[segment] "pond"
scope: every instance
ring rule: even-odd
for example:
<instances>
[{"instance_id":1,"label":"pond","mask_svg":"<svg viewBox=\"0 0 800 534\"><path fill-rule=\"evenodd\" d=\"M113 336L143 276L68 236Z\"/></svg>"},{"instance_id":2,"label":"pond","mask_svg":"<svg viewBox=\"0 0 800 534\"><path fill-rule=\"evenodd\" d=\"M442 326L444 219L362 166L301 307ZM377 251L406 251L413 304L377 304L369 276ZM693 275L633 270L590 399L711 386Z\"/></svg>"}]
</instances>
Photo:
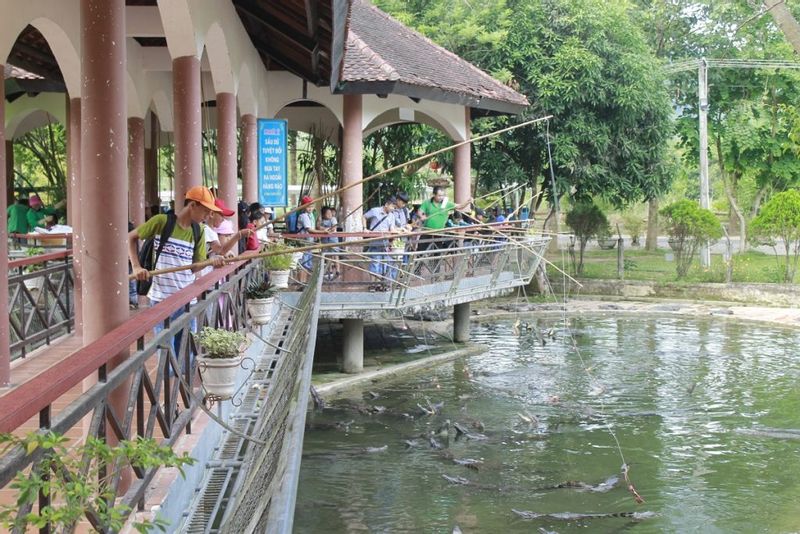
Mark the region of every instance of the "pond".
<instances>
[{"instance_id":1,"label":"pond","mask_svg":"<svg viewBox=\"0 0 800 534\"><path fill-rule=\"evenodd\" d=\"M295 518L295 532L453 532L546 532L788 532L800 530L800 367L797 331L717 319L597 315L590 318L520 317L518 321L473 326L472 339L490 350L396 382L374 385L331 403L325 410L309 413ZM624 458L631 480L645 502L639 505L619 477ZM604 515L636 512L637 518ZM537 514L588 514L554 516Z\"/></svg>"}]
</instances>

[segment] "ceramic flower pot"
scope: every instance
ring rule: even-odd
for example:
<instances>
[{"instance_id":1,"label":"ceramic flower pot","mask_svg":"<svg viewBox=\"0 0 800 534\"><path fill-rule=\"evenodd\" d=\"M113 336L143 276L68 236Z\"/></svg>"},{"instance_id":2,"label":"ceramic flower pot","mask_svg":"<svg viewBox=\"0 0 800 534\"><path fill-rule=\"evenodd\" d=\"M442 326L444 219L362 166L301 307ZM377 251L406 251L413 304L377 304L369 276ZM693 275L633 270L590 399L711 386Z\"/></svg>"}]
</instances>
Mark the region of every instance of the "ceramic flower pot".
<instances>
[{"instance_id":1,"label":"ceramic flower pot","mask_svg":"<svg viewBox=\"0 0 800 534\"><path fill-rule=\"evenodd\" d=\"M279 289L284 289L288 288L288 283L290 271L288 270L284 270L282 271L269 271L269 278L271 283L274 288Z\"/></svg>"},{"instance_id":2,"label":"ceramic flower pot","mask_svg":"<svg viewBox=\"0 0 800 534\"><path fill-rule=\"evenodd\" d=\"M270 298L254 299L247 299L247 306L250 317L251 323L257 325L267 324L270 320L272 316L273 303L274 297L268 297Z\"/></svg>"},{"instance_id":3,"label":"ceramic flower pot","mask_svg":"<svg viewBox=\"0 0 800 534\"><path fill-rule=\"evenodd\" d=\"M220 400L230 399L236 391L236 376L242 359L241 354L235 358L210 358L203 356L198 358L199 366L199 370L204 389L207 393L215 396Z\"/></svg>"}]
</instances>

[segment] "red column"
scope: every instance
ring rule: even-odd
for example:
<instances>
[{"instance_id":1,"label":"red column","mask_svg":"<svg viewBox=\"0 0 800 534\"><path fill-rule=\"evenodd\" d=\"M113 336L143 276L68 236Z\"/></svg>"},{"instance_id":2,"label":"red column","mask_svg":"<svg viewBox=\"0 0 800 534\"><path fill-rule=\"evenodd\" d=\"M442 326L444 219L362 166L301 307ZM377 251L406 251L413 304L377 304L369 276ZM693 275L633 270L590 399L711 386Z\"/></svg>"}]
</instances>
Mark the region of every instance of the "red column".
<instances>
[{"instance_id":1,"label":"red column","mask_svg":"<svg viewBox=\"0 0 800 534\"><path fill-rule=\"evenodd\" d=\"M0 328L0 387L8 385L10 380L10 331L8 303L8 233L6 212L7 206L5 195L0 195L0 245L0 268L4 274L0 278ZM5 118L5 93L4 84L0 84L0 179L4 185L13 177L7 176L6 159ZM0 72L4 70L4 65L0 64Z\"/></svg>"},{"instance_id":2,"label":"red column","mask_svg":"<svg viewBox=\"0 0 800 534\"><path fill-rule=\"evenodd\" d=\"M80 166L81 142L81 100L77 98L69 99L67 129L67 169L69 182L67 189L69 223L72 227L74 301L75 317L75 335L81 336L83 331L82 288L82 237L81 233L82 221Z\"/></svg>"},{"instance_id":3,"label":"red column","mask_svg":"<svg viewBox=\"0 0 800 534\"><path fill-rule=\"evenodd\" d=\"M454 199L456 204L462 203L469 199L471 195L471 144L465 144L458 147L454 150ZM470 108L465 108L465 139L467 140L471 137L470 124Z\"/></svg>"},{"instance_id":4,"label":"red column","mask_svg":"<svg viewBox=\"0 0 800 534\"><path fill-rule=\"evenodd\" d=\"M145 139L144 119L131 116L128 120L128 135L129 139L128 154L128 178L129 193L128 214L129 220L137 226L144 222L145 208L145 155L144 151Z\"/></svg>"},{"instance_id":5,"label":"red column","mask_svg":"<svg viewBox=\"0 0 800 534\"><path fill-rule=\"evenodd\" d=\"M242 118L242 170L243 188L242 197L246 202L251 203L258 201L258 170L257 137L257 118L251 114L244 114Z\"/></svg>"},{"instance_id":6,"label":"red column","mask_svg":"<svg viewBox=\"0 0 800 534\"><path fill-rule=\"evenodd\" d=\"M175 160L175 206L177 210L182 206L186 191L190 188L202 184L202 141L200 67L200 60L193 56L186 56L173 59L173 98L174 120Z\"/></svg>"},{"instance_id":7,"label":"red column","mask_svg":"<svg viewBox=\"0 0 800 534\"><path fill-rule=\"evenodd\" d=\"M84 342L90 343L128 319L127 224L127 161L125 0L81 0L81 55L82 77L81 128L81 231L83 238L83 298ZM115 363L127 355L120 354Z\"/></svg>"},{"instance_id":8,"label":"red column","mask_svg":"<svg viewBox=\"0 0 800 534\"><path fill-rule=\"evenodd\" d=\"M363 175L362 162L362 146L363 142L362 121L362 95L343 95L343 117L344 121L342 144L342 182L344 187L362 180ZM341 193L341 202L344 215L351 214L344 222L344 232L357 232L362 230L362 216L363 210L359 207L363 201L363 186L359 184Z\"/></svg>"},{"instance_id":9,"label":"red column","mask_svg":"<svg viewBox=\"0 0 800 534\"><path fill-rule=\"evenodd\" d=\"M217 112L217 160L219 195L228 207L235 206L238 196L237 185L237 107L235 95L226 92L216 94Z\"/></svg>"}]
</instances>

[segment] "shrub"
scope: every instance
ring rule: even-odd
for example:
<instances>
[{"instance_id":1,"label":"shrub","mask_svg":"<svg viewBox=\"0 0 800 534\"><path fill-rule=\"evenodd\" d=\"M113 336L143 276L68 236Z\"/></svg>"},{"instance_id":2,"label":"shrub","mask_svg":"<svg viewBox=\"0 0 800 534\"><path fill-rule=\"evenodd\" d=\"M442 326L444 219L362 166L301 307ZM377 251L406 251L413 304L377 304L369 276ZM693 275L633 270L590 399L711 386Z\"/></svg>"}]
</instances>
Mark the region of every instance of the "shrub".
<instances>
[{"instance_id":1,"label":"shrub","mask_svg":"<svg viewBox=\"0 0 800 534\"><path fill-rule=\"evenodd\" d=\"M262 261L263 267L268 271L280 271L289 270L292 265L292 260L291 256L292 252L292 248L279 243L273 243L267 247L266 252L272 253L272 255L264 257Z\"/></svg>"},{"instance_id":2,"label":"shrub","mask_svg":"<svg viewBox=\"0 0 800 534\"><path fill-rule=\"evenodd\" d=\"M640 246L640 237L645 229L645 221L638 212L630 212L623 215L623 225L626 232L631 236L631 246Z\"/></svg>"},{"instance_id":3,"label":"shrub","mask_svg":"<svg viewBox=\"0 0 800 534\"><path fill-rule=\"evenodd\" d=\"M778 236L785 246L785 251L783 263L783 281L789 283L793 281L797 269L800 252L800 191L790 190L778 194L771 198L762 208L760 213L751 223L751 240L758 242L770 241L774 243L774 238Z\"/></svg>"},{"instance_id":4,"label":"shrub","mask_svg":"<svg viewBox=\"0 0 800 534\"><path fill-rule=\"evenodd\" d=\"M53 532L71 532L88 510L92 511L98 523L95 527L99 532L120 532L132 508L122 505L113 506L116 496L111 482L126 464L144 470L162 467L176 467L183 477L183 467L196 461L187 455L179 456L170 448L159 444L153 439L138 438L131 441L122 441L113 447L105 441L90 436L78 446L68 447L68 438L52 432L35 432L23 437L0 433L0 452L4 455L16 447L30 454L39 450L43 455L42 460L31 467L32 473L19 471L9 486L18 491L15 503L0 505L0 526L10 530L25 532L50 525ZM132 526L139 532L165 531L168 524L162 519L158 518L154 521L133 522ZM50 503L38 510L36 504L40 494L50 496Z\"/></svg>"},{"instance_id":5,"label":"shrub","mask_svg":"<svg viewBox=\"0 0 800 534\"><path fill-rule=\"evenodd\" d=\"M711 211L700 207L694 202L687 199L683 199L664 207L660 212L665 218L665 224L668 234L676 243L675 247L677 276L679 280L685 277L698 250L704 242L719 239L722 235L722 230L719 222Z\"/></svg>"},{"instance_id":6,"label":"shrub","mask_svg":"<svg viewBox=\"0 0 800 534\"><path fill-rule=\"evenodd\" d=\"M40 247L29 247L26 251L26 257L32 257L44 254L45 252L44 248ZM46 261L41 263L33 264L25 266L25 272L35 272L40 270L44 268Z\"/></svg>"},{"instance_id":7,"label":"shrub","mask_svg":"<svg viewBox=\"0 0 800 534\"><path fill-rule=\"evenodd\" d=\"M227 330L204 327L199 333L195 335L199 345L205 350L205 356L208 358L218 359L227 358L235 358L239 356L242 346L246 340L246 336L239 332L232 332Z\"/></svg>"},{"instance_id":8,"label":"shrub","mask_svg":"<svg viewBox=\"0 0 800 534\"><path fill-rule=\"evenodd\" d=\"M565 222L573 231L579 241L579 259L576 270L579 275L583 270L584 253L586 245L591 238L607 230L608 226L607 218L600 208L590 201L583 201L575 204L567 214Z\"/></svg>"}]
</instances>

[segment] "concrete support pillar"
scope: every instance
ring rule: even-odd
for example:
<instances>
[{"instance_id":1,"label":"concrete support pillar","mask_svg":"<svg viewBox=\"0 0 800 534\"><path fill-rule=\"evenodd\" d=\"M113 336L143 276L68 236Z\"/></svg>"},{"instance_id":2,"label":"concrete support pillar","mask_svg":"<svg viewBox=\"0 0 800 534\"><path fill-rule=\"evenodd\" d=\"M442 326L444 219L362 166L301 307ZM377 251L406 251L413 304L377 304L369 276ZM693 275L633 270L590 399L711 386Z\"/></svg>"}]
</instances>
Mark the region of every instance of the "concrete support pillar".
<instances>
[{"instance_id":1,"label":"concrete support pillar","mask_svg":"<svg viewBox=\"0 0 800 534\"><path fill-rule=\"evenodd\" d=\"M160 205L158 177L158 171L159 159L158 161L159 148L160 126L158 118L154 113L150 113L150 140L149 147L145 147L145 200L146 206Z\"/></svg>"},{"instance_id":2,"label":"concrete support pillar","mask_svg":"<svg viewBox=\"0 0 800 534\"><path fill-rule=\"evenodd\" d=\"M361 181L363 177L362 158L363 133L362 128L362 95L355 95L345 94L343 98L343 124L342 151L342 183L344 187ZM362 230L362 221L363 209L358 207L363 203L363 186L360 184L341 193L341 201L343 216L351 214L343 223L345 232L358 232Z\"/></svg>"},{"instance_id":3,"label":"concrete support pillar","mask_svg":"<svg viewBox=\"0 0 800 534\"><path fill-rule=\"evenodd\" d=\"M471 196L471 144L464 144L454 149L454 199L456 204L460 204L468 200ZM466 139L469 139L471 135L470 122L470 108L465 108L465 117Z\"/></svg>"},{"instance_id":4,"label":"concrete support pillar","mask_svg":"<svg viewBox=\"0 0 800 534\"><path fill-rule=\"evenodd\" d=\"M173 95L175 158L175 206L177 210L182 206L186 191L192 187L202 185L202 141L200 59L193 56L183 56L173 60Z\"/></svg>"},{"instance_id":5,"label":"concrete support pillar","mask_svg":"<svg viewBox=\"0 0 800 534\"><path fill-rule=\"evenodd\" d=\"M83 331L82 288L82 242L81 173L81 99L72 97L69 101L66 133L67 141L67 168L68 178L67 191L69 223L72 227L73 265L73 287L75 318L75 335L81 336Z\"/></svg>"},{"instance_id":6,"label":"concrete support pillar","mask_svg":"<svg viewBox=\"0 0 800 534\"><path fill-rule=\"evenodd\" d=\"M7 205L12 205L15 201L14 178L14 163L13 140L5 140L5 156L6 164L5 162L6 176L6 191Z\"/></svg>"},{"instance_id":7,"label":"concrete support pillar","mask_svg":"<svg viewBox=\"0 0 800 534\"><path fill-rule=\"evenodd\" d=\"M455 342L468 342L470 335L470 303L464 303L462 304L458 304L453 307L453 318L454 322L453 327L453 338Z\"/></svg>"},{"instance_id":8,"label":"concrete support pillar","mask_svg":"<svg viewBox=\"0 0 800 534\"><path fill-rule=\"evenodd\" d=\"M81 188L80 193L81 233L83 237L83 338L87 344L128 320L127 219L128 197L127 177L126 64L125 0L81 0L81 54L82 77L81 126ZM127 393L123 384L118 391L120 397L111 400L116 409L124 409ZM111 368L127 357L127 351L111 360Z\"/></svg>"},{"instance_id":9,"label":"concrete support pillar","mask_svg":"<svg viewBox=\"0 0 800 534\"><path fill-rule=\"evenodd\" d=\"M363 319L343 319L343 341L342 345L343 365L343 372L348 373L358 373L363 371L364 351L364 323Z\"/></svg>"},{"instance_id":10,"label":"concrete support pillar","mask_svg":"<svg viewBox=\"0 0 800 534\"><path fill-rule=\"evenodd\" d=\"M228 207L232 207L236 205L238 195L237 190L237 107L235 95L225 92L216 94L217 112L217 159L219 195Z\"/></svg>"},{"instance_id":11,"label":"concrete support pillar","mask_svg":"<svg viewBox=\"0 0 800 534\"><path fill-rule=\"evenodd\" d=\"M0 198L0 242L0 268L4 274L0 278L0 329L0 387L8 385L10 380L10 325L8 319L9 314L8 303L8 232L6 212L7 208L6 198L3 194ZM6 155L7 145L5 137L5 91L4 84L0 84L0 183L5 185L12 177L7 176ZM4 71L4 65L0 64L0 72Z\"/></svg>"},{"instance_id":12,"label":"concrete support pillar","mask_svg":"<svg viewBox=\"0 0 800 534\"><path fill-rule=\"evenodd\" d=\"M248 203L258 202L258 174L257 119L253 114L246 114L242 116L242 175L243 185L242 198Z\"/></svg>"},{"instance_id":13,"label":"concrete support pillar","mask_svg":"<svg viewBox=\"0 0 800 534\"><path fill-rule=\"evenodd\" d=\"M128 185L129 189L128 200L128 217L136 227L145 222L145 155L144 151L145 141L145 122L143 118L131 117L128 120L128 136L129 140L128 153Z\"/></svg>"}]
</instances>

